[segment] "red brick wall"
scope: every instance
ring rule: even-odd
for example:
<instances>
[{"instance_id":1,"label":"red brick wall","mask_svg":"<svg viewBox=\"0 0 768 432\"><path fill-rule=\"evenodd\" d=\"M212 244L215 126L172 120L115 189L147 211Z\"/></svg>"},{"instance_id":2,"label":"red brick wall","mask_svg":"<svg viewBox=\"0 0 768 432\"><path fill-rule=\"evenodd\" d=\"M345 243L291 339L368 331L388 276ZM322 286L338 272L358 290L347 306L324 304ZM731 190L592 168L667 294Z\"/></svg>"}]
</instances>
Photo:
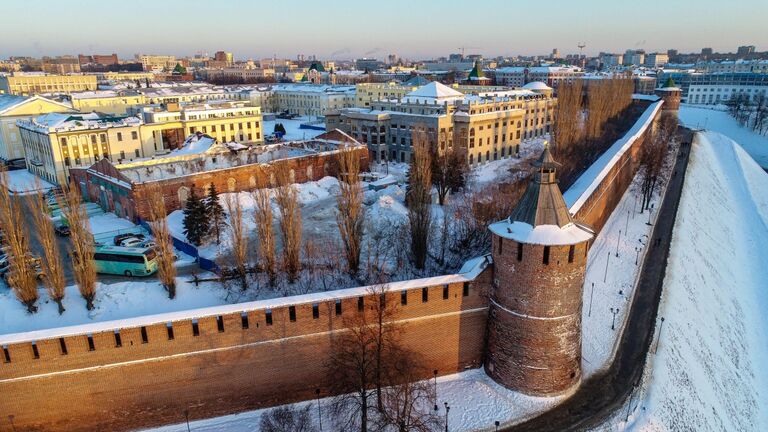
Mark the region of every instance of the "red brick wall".
<instances>
[{"instance_id":1,"label":"red brick wall","mask_svg":"<svg viewBox=\"0 0 768 432\"><path fill-rule=\"evenodd\" d=\"M121 328L122 347L116 347L114 331L92 334L95 350L89 352L87 335L65 337L68 355L62 355L58 338L36 341L40 357L35 360L30 342L8 345L11 362L0 364L0 425L0 431L11 430L6 416L13 415L16 431L35 430L121 430L184 421L183 410L188 409L192 419L213 416L311 398L315 389L327 387L324 362L338 332L343 331L343 317L358 313L356 297L342 299L342 316L335 316L335 301L320 304L320 318L312 318L312 304L296 304L297 322L289 322L287 306L273 309L273 326L266 325L265 310L248 310L249 329L242 329L240 313L223 315L224 331L219 333L215 316L199 318L200 336L193 336L191 319L173 322L174 339L169 341L166 322L146 326L148 343L142 343L140 328ZM397 319L403 326L403 343L423 354L428 368L447 374L480 366L486 325L489 269L470 286L468 297L462 295L463 283L449 284L449 299L443 299L443 285L428 286L428 301L423 304L421 288L408 289L408 305L399 307ZM387 295L388 301L400 302L400 290ZM365 296L366 306L376 298Z\"/></svg>"},{"instance_id":2,"label":"red brick wall","mask_svg":"<svg viewBox=\"0 0 768 432\"><path fill-rule=\"evenodd\" d=\"M543 264L544 246L523 244L522 260L518 261L518 242L493 235L494 287L491 297L489 325L488 355L485 361L485 369L493 379L509 388L528 394L539 395L560 394L578 383L581 377L581 323L582 295L588 248L587 242L574 245L573 262L569 262L569 246L550 246L548 264Z\"/></svg>"}]
</instances>

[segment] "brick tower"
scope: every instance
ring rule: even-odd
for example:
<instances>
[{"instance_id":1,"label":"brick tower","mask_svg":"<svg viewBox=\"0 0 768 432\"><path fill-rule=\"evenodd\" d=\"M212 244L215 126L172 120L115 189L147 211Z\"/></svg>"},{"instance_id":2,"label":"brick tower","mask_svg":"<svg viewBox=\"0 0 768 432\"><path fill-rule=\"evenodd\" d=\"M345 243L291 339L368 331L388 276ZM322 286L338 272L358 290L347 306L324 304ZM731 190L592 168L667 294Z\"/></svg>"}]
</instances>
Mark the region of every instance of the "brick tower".
<instances>
[{"instance_id":1,"label":"brick tower","mask_svg":"<svg viewBox=\"0 0 768 432\"><path fill-rule=\"evenodd\" d=\"M667 111L678 111L681 102L682 88L677 87L673 79L670 76L665 83L664 86L655 90L655 94L664 100L664 104L662 106L662 110Z\"/></svg>"},{"instance_id":2,"label":"brick tower","mask_svg":"<svg viewBox=\"0 0 768 432\"><path fill-rule=\"evenodd\" d=\"M521 200L508 219L490 225L494 268L493 288L491 292L488 341L485 368L490 377L506 387L529 395L553 395L563 393L578 383L581 377L581 333L582 295L588 247L594 233L591 229L574 221L570 215L556 181L556 171L559 166L546 146L541 156L534 164L538 169Z\"/></svg>"}]
</instances>

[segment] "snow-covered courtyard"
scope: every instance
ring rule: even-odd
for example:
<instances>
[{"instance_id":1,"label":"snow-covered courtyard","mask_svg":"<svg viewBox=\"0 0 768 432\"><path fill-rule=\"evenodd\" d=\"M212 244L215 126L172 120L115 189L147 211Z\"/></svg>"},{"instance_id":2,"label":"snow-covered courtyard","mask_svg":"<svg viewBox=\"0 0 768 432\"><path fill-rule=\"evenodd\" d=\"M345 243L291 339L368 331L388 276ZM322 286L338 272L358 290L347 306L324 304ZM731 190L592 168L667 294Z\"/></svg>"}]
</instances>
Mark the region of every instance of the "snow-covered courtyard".
<instances>
[{"instance_id":1,"label":"snow-covered courtyard","mask_svg":"<svg viewBox=\"0 0 768 432\"><path fill-rule=\"evenodd\" d=\"M23 195L33 193L38 191L45 192L54 187L52 184L36 176L25 169L20 170L6 171L9 190L13 193Z\"/></svg>"},{"instance_id":2,"label":"snow-covered courtyard","mask_svg":"<svg viewBox=\"0 0 768 432\"><path fill-rule=\"evenodd\" d=\"M267 120L263 121L263 134L268 135L273 134L275 125L279 123L283 125L286 131L283 141L295 141L311 139L325 132L320 130L305 128L300 127L302 123L306 123L311 120L307 117L299 117L292 119L283 119Z\"/></svg>"}]
</instances>

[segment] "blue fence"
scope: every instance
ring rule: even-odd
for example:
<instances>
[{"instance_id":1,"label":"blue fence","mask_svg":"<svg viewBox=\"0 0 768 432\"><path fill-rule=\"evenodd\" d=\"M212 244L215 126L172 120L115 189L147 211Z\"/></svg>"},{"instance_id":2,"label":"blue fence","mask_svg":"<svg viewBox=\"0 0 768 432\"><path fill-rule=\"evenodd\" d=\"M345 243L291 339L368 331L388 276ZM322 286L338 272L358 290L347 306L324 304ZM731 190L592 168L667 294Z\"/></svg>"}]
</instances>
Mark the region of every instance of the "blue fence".
<instances>
[{"instance_id":1,"label":"blue fence","mask_svg":"<svg viewBox=\"0 0 768 432\"><path fill-rule=\"evenodd\" d=\"M202 270L210 271L219 275L221 274L220 268L214 261L200 256L198 250L195 246L188 243L171 235L172 244L174 248L182 252L195 258L198 265ZM147 222L139 218L137 223L151 233L151 228Z\"/></svg>"},{"instance_id":2,"label":"blue fence","mask_svg":"<svg viewBox=\"0 0 768 432\"><path fill-rule=\"evenodd\" d=\"M315 125L315 124L302 123L299 127L301 129L309 129L321 131L325 131L326 129L324 124L319 124Z\"/></svg>"}]
</instances>

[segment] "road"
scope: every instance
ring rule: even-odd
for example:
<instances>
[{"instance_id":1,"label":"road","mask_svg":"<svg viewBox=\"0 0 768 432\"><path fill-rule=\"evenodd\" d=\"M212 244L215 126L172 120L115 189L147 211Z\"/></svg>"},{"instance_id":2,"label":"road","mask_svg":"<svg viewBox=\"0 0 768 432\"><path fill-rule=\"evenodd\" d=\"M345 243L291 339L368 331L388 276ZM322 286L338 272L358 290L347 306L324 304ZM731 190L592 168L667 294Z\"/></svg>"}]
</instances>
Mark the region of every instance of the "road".
<instances>
[{"instance_id":1,"label":"road","mask_svg":"<svg viewBox=\"0 0 768 432\"><path fill-rule=\"evenodd\" d=\"M653 337L671 239L689 157L692 132L684 128L682 139L674 169L676 173L670 180L653 231L653 243L644 263L626 326L621 338L615 359L608 369L589 378L582 384L575 394L553 409L520 424L503 429L504 431L527 432L588 430L599 425L624 406L635 385L641 378L649 348Z\"/></svg>"}]
</instances>

